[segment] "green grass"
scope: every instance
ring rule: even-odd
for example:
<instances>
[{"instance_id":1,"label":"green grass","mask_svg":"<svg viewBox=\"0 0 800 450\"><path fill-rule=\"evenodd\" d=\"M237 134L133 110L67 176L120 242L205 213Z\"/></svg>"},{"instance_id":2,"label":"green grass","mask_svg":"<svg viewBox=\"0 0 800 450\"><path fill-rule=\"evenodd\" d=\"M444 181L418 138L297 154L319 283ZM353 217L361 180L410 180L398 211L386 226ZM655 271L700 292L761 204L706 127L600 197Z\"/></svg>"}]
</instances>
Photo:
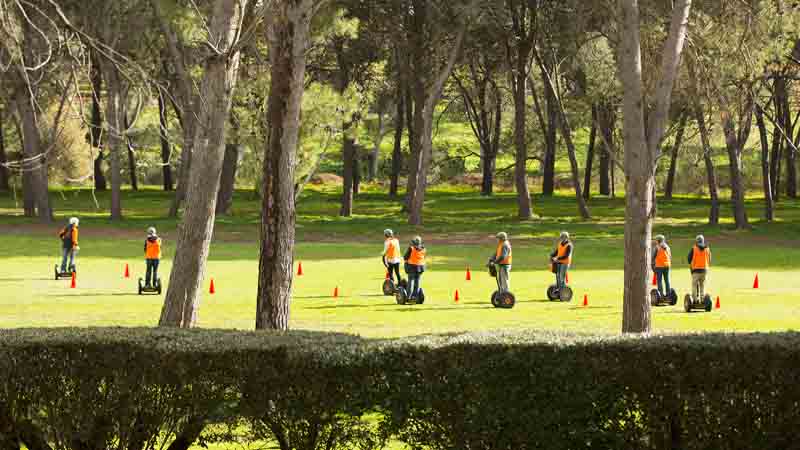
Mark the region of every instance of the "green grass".
<instances>
[{"instance_id":1,"label":"green grass","mask_svg":"<svg viewBox=\"0 0 800 450\"><path fill-rule=\"evenodd\" d=\"M291 326L297 329L340 331L371 337L388 337L473 330L532 328L614 333L621 329L623 201L597 198L590 203L595 219L589 223L576 219L574 201L566 194L549 199L534 198L535 211L541 218L527 223L514 220L514 194L502 193L488 200L463 188L441 187L429 193L425 226L416 230L405 225L398 205L373 188L358 197L354 218L336 218L338 196L334 187L314 189L305 196L299 208L296 260L302 262L305 274L295 278ZM41 227L18 215L11 198L0 198L0 228L7 246L0 256L3 271L0 277L0 327L45 326L154 326L159 316L162 296L136 296L136 279L145 271L141 251L144 228L154 223L165 239L165 258L161 270L163 280L168 279L176 222L163 218L169 196L154 190L125 193L126 221L111 225L104 210L95 210L87 191L69 191L53 195L60 218L78 214L82 219L78 287L70 290L68 281L51 280L59 244L55 237L56 227ZM708 235L714 254L714 266L707 285L712 294L721 298L722 308L711 313L684 314L679 306L655 309L654 329L668 332L711 330L768 331L800 328L800 229L800 202L782 202L777 214L781 221L771 224L756 221L754 231L734 232L727 223L711 229L703 225L707 204L704 200L685 197L661 204L656 230L667 235L673 248L675 264L673 283L681 294L686 293L691 279L684 263L693 236L700 231ZM214 277L217 294L203 296L200 317L201 327L250 329L254 326L258 249L258 202L242 191L236 197L233 217L220 218L207 269L207 278ZM384 272L379 258L383 228L394 227L404 242L415 232L428 241L429 269L422 279L429 301L421 306L397 306L392 298L379 295ZM511 311L493 310L488 300L495 284L482 267L494 247L493 233L501 229L511 232L515 259L511 282L520 304ZM546 269L546 256L559 230L568 229L575 235L576 257L570 279L576 298L572 304L549 303L544 296L553 276ZM759 200L748 203L752 217L759 217ZM758 291L751 288L756 271L762 284ZM130 264L132 279L122 278L125 263ZM472 267L473 281L465 281L465 268ZM589 296L589 308L580 307L584 294ZM457 288L462 300L456 305L452 296ZM339 287L340 298L331 298L334 288Z\"/></svg>"}]
</instances>

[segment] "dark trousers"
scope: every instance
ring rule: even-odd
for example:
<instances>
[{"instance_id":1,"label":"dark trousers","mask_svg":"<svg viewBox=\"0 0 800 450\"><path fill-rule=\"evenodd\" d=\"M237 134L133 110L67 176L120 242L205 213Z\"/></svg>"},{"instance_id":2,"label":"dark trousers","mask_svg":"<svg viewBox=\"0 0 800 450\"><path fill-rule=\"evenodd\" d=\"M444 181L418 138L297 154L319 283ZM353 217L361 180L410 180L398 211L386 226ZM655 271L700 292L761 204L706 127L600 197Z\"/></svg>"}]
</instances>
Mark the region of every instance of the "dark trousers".
<instances>
[{"instance_id":1,"label":"dark trousers","mask_svg":"<svg viewBox=\"0 0 800 450\"><path fill-rule=\"evenodd\" d=\"M389 277L392 281L396 283L400 283L401 279L399 268L400 268L400 263L388 263L387 265L387 269ZM394 278L395 274L397 278L397 281L395 282Z\"/></svg>"},{"instance_id":2,"label":"dark trousers","mask_svg":"<svg viewBox=\"0 0 800 450\"><path fill-rule=\"evenodd\" d=\"M153 286L158 278L158 267L161 260L155 259L146 259L147 270L146 273L146 286Z\"/></svg>"},{"instance_id":3,"label":"dark trousers","mask_svg":"<svg viewBox=\"0 0 800 450\"><path fill-rule=\"evenodd\" d=\"M670 273L670 268L656 268L655 273L657 277L657 287L659 292L661 296L665 297L669 294L671 290ZM664 285L666 285L666 289L664 289Z\"/></svg>"},{"instance_id":4,"label":"dark trousers","mask_svg":"<svg viewBox=\"0 0 800 450\"><path fill-rule=\"evenodd\" d=\"M412 272L407 274L408 278L408 292L409 298L417 298L419 291L421 287L421 280L422 272Z\"/></svg>"}]
</instances>

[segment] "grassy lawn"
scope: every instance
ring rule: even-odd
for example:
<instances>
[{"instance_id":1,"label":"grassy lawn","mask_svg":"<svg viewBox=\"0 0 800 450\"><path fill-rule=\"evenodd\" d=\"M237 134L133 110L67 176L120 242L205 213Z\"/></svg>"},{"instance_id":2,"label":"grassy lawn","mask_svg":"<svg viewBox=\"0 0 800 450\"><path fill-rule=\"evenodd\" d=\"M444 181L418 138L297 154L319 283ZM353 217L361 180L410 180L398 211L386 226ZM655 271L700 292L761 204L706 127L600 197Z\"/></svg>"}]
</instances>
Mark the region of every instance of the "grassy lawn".
<instances>
[{"instance_id":1,"label":"grassy lawn","mask_svg":"<svg viewBox=\"0 0 800 450\"><path fill-rule=\"evenodd\" d=\"M295 277L291 327L298 329L344 331L373 338L474 330L534 328L613 333L621 328L623 247L623 200L596 198L589 203L595 220L586 223L576 219L574 201L565 193L550 199L534 198L534 209L540 218L530 222L516 221L514 195L506 192L487 200L466 189L441 187L428 195L425 227L415 230L406 226L398 204L370 188L356 200L356 217L337 218L338 198L335 188L315 188L304 196L298 210L298 242L295 261L303 262L304 276ZM143 276L142 243L146 226L156 224L165 240L165 257L161 269L162 279L167 280L177 223L164 218L169 196L155 190L125 193L126 221L111 225L104 210L95 210L89 191L67 191L53 194L60 220L73 214L81 217L81 249L77 289L70 289L68 280L54 281L52 274L59 247L55 227L41 227L20 216L12 198L0 198L0 229L7 247L0 255L0 290L0 327L55 326L128 326L155 325L160 311L162 296L136 296L136 278ZM722 308L711 313L684 314L680 306L658 308L654 313L654 328L659 331L691 331L714 330L763 331L800 329L800 202L782 202L777 212L780 221L769 225L755 220L753 232L733 232L728 222L714 229L703 226L707 203L691 197L661 203L656 231L667 235L674 252L673 284L682 296L691 284L684 258L696 233L706 233L714 253L714 266L707 285L712 295L721 297ZM217 294L204 296L199 318L201 327L250 329L254 326L258 247L258 203L249 193L239 192L232 216L220 218L207 272L206 289L213 276ZM428 241L429 267L422 281L429 301L423 306L399 306L379 292L384 273L379 256L382 245L382 229L390 227L399 232L403 245L416 232ZM494 247L493 233L502 229L511 233L516 257L511 282L519 303L512 311L496 310L488 302L495 283L482 267ZM547 254L559 230L567 229L575 236L576 258L569 280L576 294L572 304L549 303L544 292L554 276L546 270ZM756 198L749 203L751 218L760 217L760 203ZM758 271L761 289L752 289L753 277ZM124 264L130 264L131 278L123 278ZM472 268L472 281L465 281L465 268ZM454 290L459 289L461 302L453 302ZM583 295L588 295L589 308L582 308ZM725 204L722 217L731 215ZM98 197L102 207L108 198ZM338 286L339 298L331 297Z\"/></svg>"}]
</instances>

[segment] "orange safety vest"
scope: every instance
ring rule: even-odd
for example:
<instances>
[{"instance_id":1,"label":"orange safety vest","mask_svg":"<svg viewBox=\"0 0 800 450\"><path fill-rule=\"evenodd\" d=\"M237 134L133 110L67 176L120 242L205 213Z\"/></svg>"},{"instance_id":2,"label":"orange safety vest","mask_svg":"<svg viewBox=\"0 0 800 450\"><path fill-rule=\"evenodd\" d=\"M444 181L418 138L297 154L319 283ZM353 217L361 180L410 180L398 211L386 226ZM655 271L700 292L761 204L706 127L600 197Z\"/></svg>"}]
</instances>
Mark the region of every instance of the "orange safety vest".
<instances>
[{"instance_id":1,"label":"orange safety vest","mask_svg":"<svg viewBox=\"0 0 800 450\"><path fill-rule=\"evenodd\" d=\"M412 246L411 249L411 253L409 258L407 262L410 264L420 266L425 265L425 261L426 249L418 249Z\"/></svg>"},{"instance_id":2,"label":"orange safety vest","mask_svg":"<svg viewBox=\"0 0 800 450\"><path fill-rule=\"evenodd\" d=\"M659 246L656 252L655 264L656 268L667 268L671 267L671 257L669 253L666 248Z\"/></svg>"},{"instance_id":3,"label":"orange safety vest","mask_svg":"<svg viewBox=\"0 0 800 450\"><path fill-rule=\"evenodd\" d=\"M710 265L710 249L708 248L701 250L696 244L693 248L693 253L691 267L692 270L698 270L707 269Z\"/></svg>"},{"instance_id":4,"label":"orange safety vest","mask_svg":"<svg viewBox=\"0 0 800 450\"><path fill-rule=\"evenodd\" d=\"M558 246L557 259L558 263L567 265L571 265L572 257L571 253L570 256L565 260L561 260L560 258L566 255L567 250L568 246L570 243L568 242L567 244L559 243Z\"/></svg>"},{"instance_id":5,"label":"orange safety vest","mask_svg":"<svg viewBox=\"0 0 800 450\"><path fill-rule=\"evenodd\" d=\"M391 238L387 238L388 243L388 247L385 255L387 259L393 259L398 258L400 254L399 241L396 239Z\"/></svg>"},{"instance_id":6,"label":"orange safety vest","mask_svg":"<svg viewBox=\"0 0 800 450\"><path fill-rule=\"evenodd\" d=\"M146 248L145 255L146 259L161 259L161 239L159 238L154 241L146 240Z\"/></svg>"},{"instance_id":7,"label":"orange safety vest","mask_svg":"<svg viewBox=\"0 0 800 450\"><path fill-rule=\"evenodd\" d=\"M503 265L512 265L512 252L510 243L508 243L509 252L507 257L502 260L498 259L501 257L502 253L503 246L505 242L500 242L497 247L496 252L495 258L496 260L496 264Z\"/></svg>"}]
</instances>

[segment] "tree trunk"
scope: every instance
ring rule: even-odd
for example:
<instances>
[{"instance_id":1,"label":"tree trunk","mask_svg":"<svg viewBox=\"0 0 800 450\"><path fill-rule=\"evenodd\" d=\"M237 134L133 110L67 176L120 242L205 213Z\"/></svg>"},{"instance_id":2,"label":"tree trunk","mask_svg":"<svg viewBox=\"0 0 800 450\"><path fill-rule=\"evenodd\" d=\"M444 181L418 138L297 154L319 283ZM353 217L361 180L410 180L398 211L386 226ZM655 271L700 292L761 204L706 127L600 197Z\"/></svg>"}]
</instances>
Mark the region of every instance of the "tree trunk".
<instances>
[{"instance_id":1,"label":"tree trunk","mask_svg":"<svg viewBox=\"0 0 800 450\"><path fill-rule=\"evenodd\" d=\"M341 204L339 215L343 217L351 217L353 206L354 176L356 149L355 139L352 133L355 133L355 118L351 117L347 123L343 124L343 145L342 149L343 161L343 182Z\"/></svg>"},{"instance_id":2,"label":"tree trunk","mask_svg":"<svg viewBox=\"0 0 800 450\"><path fill-rule=\"evenodd\" d=\"M609 102L603 102L598 109L598 120L599 130L603 137L602 142L602 148L599 158L599 191L600 195L608 196L612 194L612 182L610 177L613 170L612 160L611 156L614 151L614 130L616 126L616 111L614 106Z\"/></svg>"},{"instance_id":3,"label":"tree trunk","mask_svg":"<svg viewBox=\"0 0 800 450\"><path fill-rule=\"evenodd\" d=\"M705 121L705 115L699 102L694 105L694 113L698 126L700 134L707 181L711 203L709 215L709 225L715 226L719 224L720 210L720 206L717 181L714 164L712 156L712 149L710 141L710 134Z\"/></svg>"},{"instance_id":4,"label":"tree trunk","mask_svg":"<svg viewBox=\"0 0 800 450\"><path fill-rule=\"evenodd\" d=\"M132 189L134 191L138 191L138 186L136 165L135 150L131 137L126 134L125 137L125 141L127 149L129 175ZM129 128L129 123L127 117L127 108L123 106L123 114L124 128L127 132Z\"/></svg>"},{"instance_id":5,"label":"tree trunk","mask_svg":"<svg viewBox=\"0 0 800 450\"><path fill-rule=\"evenodd\" d=\"M626 196L624 297L622 331L628 333L648 333L651 329L651 310L649 298L650 252L651 235L654 212L653 198L655 187L655 171L657 159L657 151L661 144L671 101L671 93L678 70L685 39L691 0L677 0L673 10L669 35L663 47L661 73L656 91L654 108L649 112L647 124L645 118L642 73L639 8L637 0L620 0L621 14L619 27L618 72L623 89L623 123L625 154Z\"/></svg>"},{"instance_id":6,"label":"tree trunk","mask_svg":"<svg viewBox=\"0 0 800 450\"><path fill-rule=\"evenodd\" d=\"M755 112L756 121L759 132L761 148L762 185L765 198L765 212L764 217L767 222L774 221L774 207L772 197L772 192L770 175L769 156L769 138L763 116L763 111L757 104Z\"/></svg>"},{"instance_id":7,"label":"tree trunk","mask_svg":"<svg viewBox=\"0 0 800 450\"><path fill-rule=\"evenodd\" d=\"M408 174L406 184L406 191L403 205L402 212L407 213L409 208L412 191L411 187L412 179L416 180L414 157L417 152L418 142L416 138L416 134L414 118L417 107L414 102L414 96L411 87L410 81L406 87L405 100L406 120L406 127L408 131L409 160L407 166Z\"/></svg>"},{"instance_id":8,"label":"tree trunk","mask_svg":"<svg viewBox=\"0 0 800 450\"><path fill-rule=\"evenodd\" d=\"M783 77L783 91L779 99L782 104L781 109L781 115L775 118L782 130L781 133L785 157L786 173L785 185L787 197L793 199L797 198L797 176L796 153L792 140L794 133L794 124L791 117L791 109L789 96L789 82L786 77Z\"/></svg>"},{"instance_id":9,"label":"tree trunk","mask_svg":"<svg viewBox=\"0 0 800 450\"><path fill-rule=\"evenodd\" d=\"M733 206L736 229L745 229L750 228L745 207L745 187L742 174L742 163L741 154L749 136L749 130L752 119L753 99L749 97L748 106L743 109L745 115L750 117L742 117L743 123L737 132L733 117L724 101L720 109L720 115L724 132L729 160L731 199Z\"/></svg>"},{"instance_id":10,"label":"tree trunk","mask_svg":"<svg viewBox=\"0 0 800 450\"><path fill-rule=\"evenodd\" d=\"M0 108L0 191L6 191L10 190L9 175L8 168L4 165L8 162L5 149L4 124L5 117L3 108Z\"/></svg>"},{"instance_id":11,"label":"tree trunk","mask_svg":"<svg viewBox=\"0 0 800 450\"><path fill-rule=\"evenodd\" d=\"M415 86L414 93L414 137L416 141L411 157L411 163L409 169L408 191L409 191L408 203L409 225L422 225L422 211L424 203L424 196L427 186L427 178L432 150L432 132L433 112L432 107L427 100L426 91L423 82L419 80L414 82Z\"/></svg>"},{"instance_id":12,"label":"tree trunk","mask_svg":"<svg viewBox=\"0 0 800 450\"><path fill-rule=\"evenodd\" d=\"M160 130L159 137L161 148L162 174L163 187L164 191L171 191L174 189L174 185L172 177L171 160L171 146L167 137L168 135L168 125L166 105L164 98L163 92L159 92L158 101Z\"/></svg>"},{"instance_id":13,"label":"tree trunk","mask_svg":"<svg viewBox=\"0 0 800 450\"><path fill-rule=\"evenodd\" d=\"M101 138L103 126L100 99L102 88L102 69L93 52L92 57L91 71L92 93L92 105L90 129L91 146L99 151L94 161L93 171L95 187L97 191L107 191L107 182L102 167L102 162L104 158Z\"/></svg>"},{"instance_id":14,"label":"tree trunk","mask_svg":"<svg viewBox=\"0 0 800 450\"><path fill-rule=\"evenodd\" d=\"M384 111L382 109L378 111L378 129L375 137L375 141L373 145L373 149L369 156L368 173L367 177L369 181L374 181L376 178L378 170L380 158L380 149L384 136Z\"/></svg>"},{"instance_id":15,"label":"tree trunk","mask_svg":"<svg viewBox=\"0 0 800 450\"><path fill-rule=\"evenodd\" d=\"M225 215L229 214L232 205L235 188L236 175L240 151L240 144L225 144L225 150L216 205L216 215Z\"/></svg>"},{"instance_id":16,"label":"tree trunk","mask_svg":"<svg viewBox=\"0 0 800 450\"><path fill-rule=\"evenodd\" d=\"M270 13L272 22L269 28L269 52L271 75L268 108L269 138L266 145L264 160L262 217L256 325L256 329L288 329L293 271L293 254L295 239L295 229L294 176L306 63L305 55L314 0L297 0L290 2L280 2L272 5Z\"/></svg>"},{"instance_id":17,"label":"tree trunk","mask_svg":"<svg viewBox=\"0 0 800 450\"><path fill-rule=\"evenodd\" d=\"M669 166L667 178L664 190L664 195L665 199L672 199L673 195L674 185L677 167L677 161L680 148L682 144L684 134L687 121L687 114L682 113L679 122L674 144L671 153L670 166Z\"/></svg>"},{"instance_id":18,"label":"tree trunk","mask_svg":"<svg viewBox=\"0 0 800 450\"><path fill-rule=\"evenodd\" d=\"M194 155L187 188L187 198L183 219L179 228L174 259L159 325L188 328L196 325L205 268L214 227L216 203L225 148L225 128L238 75L239 52L232 48L236 38L242 10L246 7L247 0L215 0L210 18L209 39L222 54L205 60L200 94L204 101L199 111L196 141L199 145Z\"/></svg>"},{"instance_id":19,"label":"tree trunk","mask_svg":"<svg viewBox=\"0 0 800 450\"><path fill-rule=\"evenodd\" d=\"M106 122L107 126L106 141L107 148L110 159L111 183L111 220L122 220L121 187L122 183L121 164L122 140L124 136L120 135L124 130L122 98L123 98L121 82L116 66L112 62L104 61L104 77L107 87Z\"/></svg>"},{"instance_id":20,"label":"tree trunk","mask_svg":"<svg viewBox=\"0 0 800 450\"><path fill-rule=\"evenodd\" d=\"M29 181L27 187L23 182L23 188L29 188L30 198L33 202L31 209L35 206L36 213L41 223L50 224L53 218L48 189L48 172L47 155L43 146L36 115L29 89L23 88L17 90L16 101L16 107L20 117L23 152L26 162L22 167L23 175L27 174ZM26 207L26 217L28 212Z\"/></svg>"},{"instance_id":21,"label":"tree trunk","mask_svg":"<svg viewBox=\"0 0 800 450\"><path fill-rule=\"evenodd\" d=\"M405 99L404 86L402 82L398 82L398 87L396 97L396 107L394 144L392 156L392 166L390 180L389 196L394 198L398 196L399 183L399 179L402 166L402 138L405 125Z\"/></svg>"},{"instance_id":22,"label":"tree trunk","mask_svg":"<svg viewBox=\"0 0 800 450\"><path fill-rule=\"evenodd\" d=\"M559 98L555 80L550 76L538 51L538 49L534 48L534 54L542 72L544 79L546 92L552 101L556 111L555 123L559 126L561 134L567 147L571 168L571 176L580 215L585 221L591 218L589 210L585 199L582 194L575 146L572 140L572 131L567 116L560 98Z\"/></svg>"},{"instance_id":23,"label":"tree trunk","mask_svg":"<svg viewBox=\"0 0 800 450\"><path fill-rule=\"evenodd\" d=\"M528 220L532 218L532 208L527 176L527 161L526 120L526 83L527 79L526 72L526 62L518 57L517 73L511 75L512 79L512 88L515 112L514 119L515 170L515 184L517 193L518 217L522 220ZM520 53L530 53L523 49Z\"/></svg>"},{"instance_id":24,"label":"tree trunk","mask_svg":"<svg viewBox=\"0 0 800 450\"><path fill-rule=\"evenodd\" d=\"M782 172L781 168L783 157L784 139L775 123L773 123L772 149L770 159L770 179L772 183L772 197L775 202L779 201L781 193L780 189ZM777 123L783 115L782 111L784 104L782 98L786 93L786 83L783 77L778 76L774 79L773 92L773 102L775 110L775 117Z\"/></svg>"},{"instance_id":25,"label":"tree trunk","mask_svg":"<svg viewBox=\"0 0 800 450\"><path fill-rule=\"evenodd\" d=\"M358 196L360 189L360 184L362 179L361 164L361 159L358 151L359 147L356 143L355 148L355 154L353 160L353 194L354 198Z\"/></svg>"},{"instance_id":26,"label":"tree trunk","mask_svg":"<svg viewBox=\"0 0 800 450\"><path fill-rule=\"evenodd\" d=\"M591 123L589 140L587 150L586 162L584 174L583 194L583 198L587 200L591 198L591 183L597 131L597 103L592 104L591 117Z\"/></svg>"},{"instance_id":27,"label":"tree trunk","mask_svg":"<svg viewBox=\"0 0 800 450\"><path fill-rule=\"evenodd\" d=\"M542 192L544 196L552 196L554 192L555 182L555 168L557 145L557 134L559 115L557 102L557 98L553 90L545 88L546 117L547 121L544 136L545 149L543 157L543 179ZM540 68L543 80L550 76L544 65Z\"/></svg>"}]
</instances>

